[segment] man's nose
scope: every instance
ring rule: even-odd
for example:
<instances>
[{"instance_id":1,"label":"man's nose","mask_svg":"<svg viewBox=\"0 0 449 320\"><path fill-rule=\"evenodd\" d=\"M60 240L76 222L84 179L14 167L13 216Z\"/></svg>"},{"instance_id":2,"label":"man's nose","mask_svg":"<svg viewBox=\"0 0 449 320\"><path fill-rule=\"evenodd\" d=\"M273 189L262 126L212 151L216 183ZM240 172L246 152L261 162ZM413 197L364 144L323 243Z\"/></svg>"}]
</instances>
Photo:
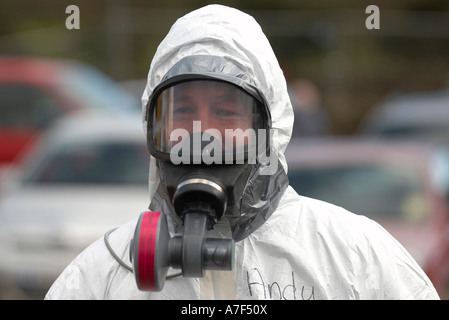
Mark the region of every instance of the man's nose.
<instances>
[{"instance_id":1,"label":"man's nose","mask_svg":"<svg viewBox=\"0 0 449 320\"><path fill-rule=\"evenodd\" d=\"M195 126L193 132L202 131L207 130L205 129L210 129L213 124L213 119L209 118L211 117L211 115L209 111L209 106L205 105L206 106L201 106L200 111L198 114L198 121L200 121L201 126Z\"/></svg>"}]
</instances>

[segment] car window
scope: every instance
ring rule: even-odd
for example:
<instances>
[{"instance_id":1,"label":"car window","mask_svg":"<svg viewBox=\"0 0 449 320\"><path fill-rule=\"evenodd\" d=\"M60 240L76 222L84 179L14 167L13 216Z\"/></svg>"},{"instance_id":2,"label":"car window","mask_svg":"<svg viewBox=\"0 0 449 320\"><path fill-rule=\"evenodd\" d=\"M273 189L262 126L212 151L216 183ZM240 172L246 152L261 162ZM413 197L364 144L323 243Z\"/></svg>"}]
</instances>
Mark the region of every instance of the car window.
<instances>
[{"instance_id":1,"label":"car window","mask_svg":"<svg viewBox=\"0 0 449 320\"><path fill-rule=\"evenodd\" d=\"M442 194L447 197L449 196L449 147L445 146L441 146L437 151L434 156L430 167L430 176L433 184L438 190Z\"/></svg>"},{"instance_id":2,"label":"car window","mask_svg":"<svg viewBox=\"0 0 449 320\"><path fill-rule=\"evenodd\" d=\"M0 126L4 127L27 128L41 128L51 124L49 123L63 112L60 106L44 92L38 88L26 85L14 84L0 84Z\"/></svg>"},{"instance_id":3,"label":"car window","mask_svg":"<svg viewBox=\"0 0 449 320\"><path fill-rule=\"evenodd\" d=\"M141 111L141 106L140 101L136 100L134 97L119 86L109 77L96 69L80 64L66 65L62 76L60 90L73 99L78 100L83 107L87 108L107 110L111 110L129 112Z\"/></svg>"},{"instance_id":4,"label":"car window","mask_svg":"<svg viewBox=\"0 0 449 320\"><path fill-rule=\"evenodd\" d=\"M392 138L422 138L426 139L428 138L449 137L449 129L447 124L430 123L430 124L421 123L419 124L406 124L390 125L383 129L380 133L381 136Z\"/></svg>"},{"instance_id":5,"label":"car window","mask_svg":"<svg viewBox=\"0 0 449 320\"><path fill-rule=\"evenodd\" d=\"M148 155L145 146L138 144L116 143L110 143L108 144L90 144L66 145L58 147L45 156L38 165L34 165L33 169L25 174L24 180L28 183L36 183L95 184L146 184L148 180Z\"/></svg>"},{"instance_id":6,"label":"car window","mask_svg":"<svg viewBox=\"0 0 449 320\"><path fill-rule=\"evenodd\" d=\"M357 214L362 214L372 217L386 217L416 221L421 220L427 213L423 187L419 173L411 168L395 166L362 166L358 167L314 168L296 170L289 168L289 179L291 185L299 194L332 203L343 207Z\"/></svg>"}]
</instances>

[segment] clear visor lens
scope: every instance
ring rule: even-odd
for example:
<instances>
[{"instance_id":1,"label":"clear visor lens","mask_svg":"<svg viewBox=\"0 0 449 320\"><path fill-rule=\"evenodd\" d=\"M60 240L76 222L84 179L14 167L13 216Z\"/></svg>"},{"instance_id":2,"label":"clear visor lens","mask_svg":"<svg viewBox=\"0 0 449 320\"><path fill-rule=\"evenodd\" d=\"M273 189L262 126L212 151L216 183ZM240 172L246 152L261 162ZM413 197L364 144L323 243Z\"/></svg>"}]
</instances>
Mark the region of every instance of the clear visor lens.
<instances>
[{"instance_id":1,"label":"clear visor lens","mask_svg":"<svg viewBox=\"0 0 449 320\"><path fill-rule=\"evenodd\" d=\"M170 153L173 147L197 134L201 134L202 143L213 141L215 146L220 145L223 150L245 149L256 144L257 130L263 128L263 119L258 101L246 92L233 85L219 81L200 80L180 83L167 88L157 96L153 106L152 123L152 143L157 151ZM210 138L204 138L205 134Z\"/></svg>"}]
</instances>

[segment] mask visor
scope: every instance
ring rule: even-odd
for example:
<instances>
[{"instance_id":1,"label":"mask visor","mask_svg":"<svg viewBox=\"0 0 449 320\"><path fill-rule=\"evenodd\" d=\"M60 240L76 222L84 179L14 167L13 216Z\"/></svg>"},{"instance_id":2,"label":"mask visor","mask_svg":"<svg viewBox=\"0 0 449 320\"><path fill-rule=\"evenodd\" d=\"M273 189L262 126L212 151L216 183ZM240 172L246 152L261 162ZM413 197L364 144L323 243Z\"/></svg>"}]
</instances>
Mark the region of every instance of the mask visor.
<instances>
[{"instance_id":1,"label":"mask visor","mask_svg":"<svg viewBox=\"0 0 449 320\"><path fill-rule=\"evenodd\" d=\"M181 157L188 159L202 157L202 162L221 163L225 160L234 159L241 157L247 159L249 150L256 149L258 129L265 129L262 104L245 91L234 85L223 81L207 80L194 80L190 81L177 83L164 89L152 99L149 120L149 148L158 154L171 155L171 158Z\"/></svg>"}]
</instances>

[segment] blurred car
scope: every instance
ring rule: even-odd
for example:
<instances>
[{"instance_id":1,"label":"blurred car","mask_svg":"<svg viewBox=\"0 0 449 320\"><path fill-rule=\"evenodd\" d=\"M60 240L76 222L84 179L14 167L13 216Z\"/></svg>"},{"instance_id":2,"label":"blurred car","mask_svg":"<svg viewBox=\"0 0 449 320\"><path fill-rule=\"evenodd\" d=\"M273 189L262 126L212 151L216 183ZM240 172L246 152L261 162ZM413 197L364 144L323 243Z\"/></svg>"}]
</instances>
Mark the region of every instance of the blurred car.
<instances>
[{"instance_id":1,"label":"blurred car","mask_svg":"<svg viewBox=\"0 0 449 320\"><path fill-rule=\"evenodd\" d=\"M417 92L405 94L396 94L387 99L366 116L364 120L361 124L359 130L361 135L382 138L391 138L395 139L400 138L424 140L449 140L449 89L432 92Z\"/></svg>"},{"instance_id":2,"label":"blurred car","mask_svg":"<svg viewBox=\"0 0 449 320\"><path fill-rule=\"evenodd\" d=\"M141 110L139 101L116 84L107 76L94 68L79 62L64 60L49 60L33 58L9 57L0 57L0 164L12 162L25 147L32 145L35 138L57 118L62 115L84 109L99 109L107 111L117 111L124 112Z\"/></svg>"},{"instance_id":3,"label":"blurred car","mask_svg":"<svg viewBox=\"0 0 449 320\"><path fill-rule=\"evenodd\" d=\"M423 268L441 295L447 295L449 279L449 210L447 198L449 187L449 152L443 147L420 143L341 138L342 139L316 139L292 141L287 150L288 174L291 186L301 195L325 201L342 207L354 213L364 215L378 222L403 245Z\"/></svg>"},{"instance_id":4,"label":"blurred car","mask_svg":"<svg viewBox=\"0 0 449 320\"><path fill-rule=\"evenodd\" d=\"M9 177L3 181L3 194L0 200L0 297L10 297L14 292L25 293L32 297L42 297L59 274L84 248L113 228L121 225L137 216L148 207L148 168L149 158L140 117L111 115L81 115L61 120L34 146L16 172L7 172Z\"/></svg>"}]
</instances>

